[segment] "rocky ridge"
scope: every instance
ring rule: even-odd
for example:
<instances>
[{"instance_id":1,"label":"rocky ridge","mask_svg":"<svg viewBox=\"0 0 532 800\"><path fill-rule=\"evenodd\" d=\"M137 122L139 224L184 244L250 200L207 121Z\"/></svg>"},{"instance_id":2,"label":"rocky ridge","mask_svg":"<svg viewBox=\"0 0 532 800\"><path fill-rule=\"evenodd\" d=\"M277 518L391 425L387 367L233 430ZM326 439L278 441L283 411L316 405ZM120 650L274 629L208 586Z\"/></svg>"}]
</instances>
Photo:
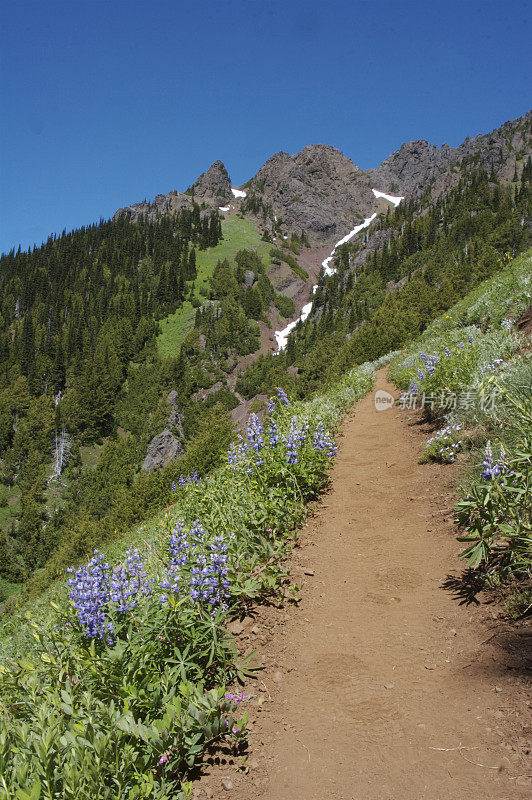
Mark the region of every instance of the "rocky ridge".
<instances>
[{"instance_id":1,"label":"rocky ridge","mask_svg":"<svg viewBox=\"0 0 532 800\"><path fill-rule=\"evenodd\" d=\"M515 171L521 169L525 159L531 151L530 142L532 112L506 123L493 131L473 138L467 137L459 147L452 148L447 144L438 147L422 139L404 144L387 158L376 169L362 170L336 148L323 144L308 145L292 156L282 151L271 157L245 185L248 196L244 199L232 197L230 177L223 163L217 160L185 193L173 191L166 195L157 195L152 204L145 201L118 210L114 216L127 215L133 222L143 213L152 219L162 213L172 213L197 201L205 206L206 211L231 204L232 209L253 217L268 231L285 235L305 231L311 243L317 246L332 245L363 220L386 207L387 201L375 198L372 189L408 198L420 196L430 189L433 197L437 197L457 184L460 178L460 164L466 160L476 161L487 171L506 181L512 180Z\"/></svg>"}]
</instances>

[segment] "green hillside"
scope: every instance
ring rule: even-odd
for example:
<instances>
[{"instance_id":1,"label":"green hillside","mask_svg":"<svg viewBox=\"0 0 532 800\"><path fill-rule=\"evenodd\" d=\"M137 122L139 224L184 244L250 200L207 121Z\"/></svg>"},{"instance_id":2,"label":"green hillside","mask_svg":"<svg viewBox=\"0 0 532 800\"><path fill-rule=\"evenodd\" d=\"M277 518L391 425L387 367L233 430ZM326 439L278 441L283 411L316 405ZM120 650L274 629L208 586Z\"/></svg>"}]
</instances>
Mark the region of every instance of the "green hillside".
<instances>
[{"instance_id":1,"label":"green hillside","mask_svg":"<svg viewBox=\"0 0 532 800\"><path fill-rule=\"evenodd\" d=\"M223 239L214 247L198 252L196 258L197 277L194 286L194 296L199 302L204 298L208 288L210 279L218 262L225 259L232 262L237 252L244 249L256 251L261 257L265 266L269 266L271 245L263 241L257 228L252 221L232 214L221 221ZM176 356L186 336L194 325L195 309L190 301L185 301L181 307L160 321L161 333L157 338L158 352L162 358Z\"/></svg>"}]
</instances>

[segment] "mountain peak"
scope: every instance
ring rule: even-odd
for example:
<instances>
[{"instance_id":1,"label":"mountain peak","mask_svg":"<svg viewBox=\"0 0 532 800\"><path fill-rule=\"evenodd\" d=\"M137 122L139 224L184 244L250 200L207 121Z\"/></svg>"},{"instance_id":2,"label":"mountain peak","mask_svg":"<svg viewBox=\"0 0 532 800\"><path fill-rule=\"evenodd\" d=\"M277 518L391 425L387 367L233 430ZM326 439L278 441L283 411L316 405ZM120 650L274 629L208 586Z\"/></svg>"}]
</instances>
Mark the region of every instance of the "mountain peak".
<instances>
[{"instance_id":1,"label":"mountain peak","mask_svg":"<svg viewBox=\"0 0 532 800\"><path fill-rule=\"evenodd\" d=\"M206 172L202 173L193 185L194 196L203 199L214 199L218 202L222 203L231 198L231 183L229 175L225 166L221 160L216 160L209 168Z\"/></svg>"}]
</instances>

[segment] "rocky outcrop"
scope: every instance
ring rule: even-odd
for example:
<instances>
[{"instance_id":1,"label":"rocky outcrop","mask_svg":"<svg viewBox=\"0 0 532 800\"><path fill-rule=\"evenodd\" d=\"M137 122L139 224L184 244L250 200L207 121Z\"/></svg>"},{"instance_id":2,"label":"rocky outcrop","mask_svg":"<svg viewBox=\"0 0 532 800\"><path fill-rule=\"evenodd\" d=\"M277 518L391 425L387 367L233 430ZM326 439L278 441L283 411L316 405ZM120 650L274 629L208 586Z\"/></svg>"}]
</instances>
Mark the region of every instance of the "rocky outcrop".
<instances>
[{"instance_id":1,"label":"rocky outcrop","mask_svg":"<svg viewBox=\"0 0 532 800\"><path fill-rule=\"evenodd\" d=\"M182 438L183 440L182 416L179 410L178 403L178 393L174 390L169 393L167 397L167 402L170 407L170 412L167 421L167 428L155 436L153 438L149 444L147 450L142 466L143 472L152 472L164 466L171 461L176 460L183 452Z\"/></svg>"},{"instance_id":2,"label":"rocky outcrop","mask_svg":"<svg viewBox=\"0 0 532 800\"><path fill-rule=\"evenodd\" d=\"M135 223L142 216L146 216L151 222L162 214L171 214L179 211L184 207L192 208L193 203L193 199L191 195L179 193L175 190L166 195L160 194L156 196L153 202L144 201L137 203L118 209L114 214L113 219L125 216Z\"/></svg>"},{"instance_id":3,"label":"rocky outcrop","mask_svg":"<svg viewBox=\"0 0 532 800\"><path fill-rule=\"evenodd\" d=\"M332 242L340 238L355 225L375 210L375 198L371 191L372 187L368 176L348 158L335 148L324 144L308 145L300 152L292 156L282 152L275 155L267 161L247 186L250 198L256 196L271 208L273 215L283 222L283 229L290 233L305 230L311 242L319 244Z\"/></svg>"},{"instance_id":4,"label":"rocky outcrop","mask_svg":"<svg viewBox=\"0 0 532 800\"><path fill-rule=\"evenodd\" d=\"M149 473L162 467L172 460L176 460L183 451L182 445L169 429L165 429L154 437L148 445L146 456L143 462L142 467L143 471Z\"/></svg>"},{"instance_id":5,"label":"rocky outcrop","mask_svg":"<svg viewBox=\"0 0 532 800\"><path fill-rule=\"evenodd\" d=\"M367 170L375 188L390 193L397 192L406 196L420 196L430 188L431 194L434 199L458 184L460 177L460 166L464 160L475 162L489 174L493 171L497 178L503 181L512 180L517 165L518 175L527 156L531 151L530 142L532 111L524 116L508 122L488 134L482 134L474 138L467 137L459 147L451 148L447 143L438 148L423 140L409 142L392 154L375 170Z\"/></svg>"},{"instance_id":6,"label":"rocky outcrop","mask_svg":"<svg viewBox=\"0 0 532 800\"><path fill-rule=\"evenodd\" d=\"M231 182L227 171L223 163L219 160L212 164L208 171L201 174L198 179L192 187L194 196L199 201L210 201L219 206L233 199L231 191Z\"/></svg>"},{"instance_id":7,"label":"rocky outcrop","mask_svg":"<svg viewBox=\"0 0 532 800\"><path fill-rule=\"evenodd\" d=\"M151 203L146 200L118 209L114 214L113 219L126 215L132 222L137 221L142 214L152 221L162 214L174 213L185 207L192 208L193 203L206 204L207 210L201 213L210 213L211 209L233 200L230 179L224 164L220 161L216 161L206 172L202 174L187 192L181 193L174 190L166 195L159 193Z\"/></svg>"}]
</instances>

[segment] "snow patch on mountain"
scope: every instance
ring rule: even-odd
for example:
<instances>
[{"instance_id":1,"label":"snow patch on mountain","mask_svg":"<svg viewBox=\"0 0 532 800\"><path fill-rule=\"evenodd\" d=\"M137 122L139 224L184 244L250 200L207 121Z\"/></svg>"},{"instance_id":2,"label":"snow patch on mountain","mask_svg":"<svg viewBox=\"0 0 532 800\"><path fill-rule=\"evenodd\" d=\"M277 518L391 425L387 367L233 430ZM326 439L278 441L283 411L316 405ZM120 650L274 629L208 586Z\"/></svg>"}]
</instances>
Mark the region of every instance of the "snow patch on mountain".
<instances>
[{"instance_id":1,"label":"snow patch on mountain","mask_svg":"<svg viewBox=\"0 0 532 800\"><path fill-rule=\"evenodd\" d=\"M339 241L335 245L329 257L328 257L322 262L322 266L324 269L326 275L332 275L335 271L330 265L330 263L333 259L337 248L349 241L349 240L363 229L369 226L376 216L376 212L370 217L365 219L364 222L357 226Z\"/></svg>"},{"instance_id":2,"label":"snow patch on mountain","mask_svg":"<svg viewBox=\"0 0 532 800\"><path fill-rule=\"evenodd\" d=\"M232 187L231 190L235 198L245 198L247 195L245 191L235 188Z\"/></svg>"},{"instance_id":3,"label":"snow patch on mountain","mask_svg":"<svg viewBox=\"0 0 532 800\"><path fill-rule=\"evenodd\" d=\"M290 334L299 322L304 322L307 318L312 310L313 302L311 301L302 308L300 317L286 326L283 330L274 332L274 334L278 347L278 353L285 348ZM344 244L362 230L370 225L376 216L376 212L369 217L365 219L364 222L357 226L339 241L332 250L331 255L321 263L326 275L330 275L334 274L336 270L331 267L330 263L334 257L336 248ZM318 288L316 284L312 289L312 295Z\"/></svg>"},{"instance_id":4,"label":"snow patch on mountain","mask_svg":"<svg viewBox=\"0 0 532 800\"><path fill-rule=\"evenodd\" d=\"M392 203L396 208L403 199L404 201L404 196L394 196L386 194L375 189L371 189L373 193L376 198L383 198L391 203Z\"/></svg>"},{"instance_id":5,"label":"snow patch on mountain","mask_svg":"<svg viewBox=\"0 0 532 800\"><path fill-rule=\"evenodd\" d=\"M283 350L286 346L289 335L299 322L304 322L310 314L313 303L310 302L303 306L301 314L299 318L293 322L289 323L282 331L276 331L274 335L278 346L279 351Z\"/></svg>"}]
</instances>

